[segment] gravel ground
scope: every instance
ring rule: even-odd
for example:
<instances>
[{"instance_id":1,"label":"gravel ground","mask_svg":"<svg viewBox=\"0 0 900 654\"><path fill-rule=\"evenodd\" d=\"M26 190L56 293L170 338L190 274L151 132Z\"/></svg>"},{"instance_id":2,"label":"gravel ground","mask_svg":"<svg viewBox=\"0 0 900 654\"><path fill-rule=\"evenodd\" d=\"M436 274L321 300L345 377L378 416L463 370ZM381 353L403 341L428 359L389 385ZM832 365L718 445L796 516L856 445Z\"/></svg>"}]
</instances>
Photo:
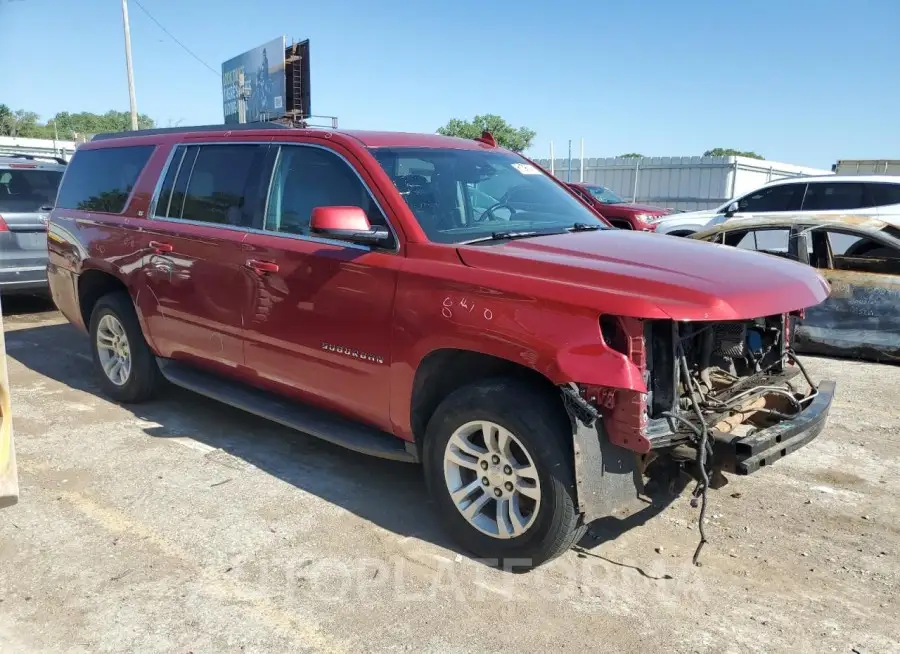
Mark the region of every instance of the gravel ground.
<instances>
[{"instance_id":1,"label":"gravel ground","mask_svg":"<svg viewBox=\"0 0 900 654\"><path fill-rule=\"evenodd\" d=\"M0 512L0 652L281 652L407 651L426 652L595 650L644 653L658 647L677 652L900 652L900 510L900 367L807 358L814 376L838 379L838 393L826 432L815 442L772 467L710 493L708 543L699 568L689 564L699 534L688 496L598 526L593 540L530 575L505 574L465 557L447 541L431 514L419 470L413 466L369 459L287 430L184 391L172 390L156 402L126 409L103 398L93 380L86 339L45 306L20 301L7 306L6 328L21 484L20 504Z\"/></svg>"}]
</instances>

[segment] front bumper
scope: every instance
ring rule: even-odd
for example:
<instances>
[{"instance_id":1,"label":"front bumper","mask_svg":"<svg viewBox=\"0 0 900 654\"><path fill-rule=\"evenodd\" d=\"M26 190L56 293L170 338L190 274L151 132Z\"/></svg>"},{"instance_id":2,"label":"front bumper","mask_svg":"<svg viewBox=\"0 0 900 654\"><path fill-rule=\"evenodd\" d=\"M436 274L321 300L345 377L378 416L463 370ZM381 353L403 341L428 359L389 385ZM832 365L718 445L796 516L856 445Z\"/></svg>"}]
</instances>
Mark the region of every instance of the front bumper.
<instances>
[{"instance_id":1,"label":"front bumper","mask_svg":"<svg viewBox=\"0 0 900 654\"><path fill-rule=\"evenodd\" d=\"M790 454L815 439L824 429L834 396L836 385L834 381L821 381L818 386L816 394L806 408L791 419L746 436L737 436L712 430L714 466L724 471L744 475L750 474Z\"/></svg>"}]
</instances>

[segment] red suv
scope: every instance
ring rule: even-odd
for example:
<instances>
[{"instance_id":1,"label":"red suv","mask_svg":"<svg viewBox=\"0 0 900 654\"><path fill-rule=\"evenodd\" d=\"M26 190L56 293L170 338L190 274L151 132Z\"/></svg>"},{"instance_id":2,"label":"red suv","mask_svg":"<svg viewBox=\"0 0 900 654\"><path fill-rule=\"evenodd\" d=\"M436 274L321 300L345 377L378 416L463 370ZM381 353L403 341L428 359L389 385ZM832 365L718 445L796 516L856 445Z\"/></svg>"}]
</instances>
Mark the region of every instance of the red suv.
<instances>
[{"instance_id":1,"label":"red suv","mask_svg":"<svg viewBox=\"0 0 900 654\"><path fill-rule=\"evenodd\" d=\"M505 565L535 566L559 554L584 534L587 524L636 499L645 478L668 479L684 473L697 479L703 492L722 483L722 471L747 475L793 451L821 432L833 396L833 382L797 384L801 369L790 348L790 313L823 301L829 288L813 269L797 263L706 243L610 229L557 180L515 153L499 148L488 133L473 141L430 135L329 131L261 126L219 126L106 135L80 147L68 167L49 226L49 276L54 301L70 322L89 332L95 367L106 393L120 402L137 402L151 398L165 380L345 447L377 456L422 464L436 510L452 535L468 550Z\"/></svg>"},{"instance_id":2,"label":"red suv","mask_svg":"<svg viewBox=\"0 0 900 654\"><path fill-rule=\"evenodd\" d=\"M591 206L607 219L612 226L621 229L629 229L639 231L655 231L659 217L669 214L668 210L652 206L628 203L609 189L600 185L581 183L567 183L567 186L575 192Z\"/></svg>"}]
</instances>

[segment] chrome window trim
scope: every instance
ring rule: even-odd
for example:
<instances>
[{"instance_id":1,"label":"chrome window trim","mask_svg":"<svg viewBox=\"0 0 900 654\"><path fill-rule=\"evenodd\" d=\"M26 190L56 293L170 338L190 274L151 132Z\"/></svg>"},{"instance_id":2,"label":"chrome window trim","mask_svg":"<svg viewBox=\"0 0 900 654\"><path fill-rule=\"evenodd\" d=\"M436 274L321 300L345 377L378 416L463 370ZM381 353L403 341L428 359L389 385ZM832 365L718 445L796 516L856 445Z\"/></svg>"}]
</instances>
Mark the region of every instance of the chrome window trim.
<instances>
[{"instance_id":1,"label":"chrome window trim","mask_svg":"<svg viewBox=\"0 0 900 654\"><path fill-rule=\"evenodd\" d=\"M212 227L225 229L232 231L244 233L250 231L250 228L239 226L203 221L185 219L162 217L154 216L151 220L174 224L182 224L203 227Z\"/></svg>"},{"instance_id":2,"label":"chrome window trim","mask_svg":"<svg viewBox=\"0 0 900 654\"><path fill-rule=\"evenodd\" d=\"M271 141L218 141L192 140L179 142L175 144L161 172L151 200L151 208L150 219L176 224L188 224L196 226L214 226L236 231L282 238L288 238L367 251L376 251L384 253L400 253L400 239L387 213L357 170L342 154L331 148L317 144L302 142L277 140ZM176 151L183 146L186 152L188 147L195 145L202 147L209 145L262 145L279 147L278 160L280 160L280 148L284 146L307 147L320 149L335 155L349 167L382 215L394 240L394 249L378 248L346 241L307 235L292 234L250 227L243 227L177 218L160 217L154 214L164 180L172 163ZM276 168L273 163L268 184L260 184L267 188L263 212L263 226L265 226L270 194ZM191 185L189 177L186 189Z\"/></svg>"},{"instance_id":3,"label":"chrome window trim","mask_svg":"<svg viewBox=\"0 0 900 654\"><path fill-rule=\"evenodd\" d=\"M197 159L199 158L199 155L202 150L202 146L198 147L187 178L182 205L178 219L183 219L183 213L189 193L190 185L192 178L193 172L195 168ZM186 148L186 151L190 148ZM201 220L196 222L202 222ZM180 169L179 174L180 176ZM174 184L173 189L174 191Z\"/></svg>"},{"instance_id":4,"label":"chrome window trim","mask_svg":"<svg viewBox=\"0 0 900 654\"><path fill-rule=\"evenodd\" d=\"M155 218L159 196L170 166L175 154L183 145L179 143L174 145L168 155L157 181L152 195L147 218L151 219ZM178 163L180 167L181 162Z\"/></svg>"},{"instance_id":5,"label":"chrome window trim","mask_svg":"<svg viewBox=\"0 0 900 654\"><path fill-rule=\"evenodd\" d=\"M295 234L284 232L278 232L253 228L243 228L250 233L272 237L289 239L342 247L364 251L373 251L372 247L368 245L310 235ZM387 250L381 249L377 251L388 253L395 252L392 250Z\"/></svg>"}]
</instances>

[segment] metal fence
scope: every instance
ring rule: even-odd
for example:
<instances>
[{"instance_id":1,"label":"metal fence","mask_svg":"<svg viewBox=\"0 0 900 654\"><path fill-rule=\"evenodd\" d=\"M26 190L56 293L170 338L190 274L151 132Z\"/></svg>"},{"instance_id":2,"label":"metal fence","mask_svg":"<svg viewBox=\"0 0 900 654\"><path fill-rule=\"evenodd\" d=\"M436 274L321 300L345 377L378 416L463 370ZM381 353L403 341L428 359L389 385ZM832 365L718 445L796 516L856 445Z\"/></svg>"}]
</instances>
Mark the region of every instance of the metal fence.
<instances>
[{"instance_id":1,"label":"metal fence","mask_svg":"<svg viewBox=\"0 0 900 654\"><path fill-rule=\"evenodd\" d=\"M775 179L811 175L831 175L831 171L743 157L699 157L585 158L583 168L581 159L572 159L570 168L568 159L536 159L538 163L564 181L592 183L609 188L624 199L684 211L713 208L736 196L749 192Z\"/></svg>"}]
</instances>

